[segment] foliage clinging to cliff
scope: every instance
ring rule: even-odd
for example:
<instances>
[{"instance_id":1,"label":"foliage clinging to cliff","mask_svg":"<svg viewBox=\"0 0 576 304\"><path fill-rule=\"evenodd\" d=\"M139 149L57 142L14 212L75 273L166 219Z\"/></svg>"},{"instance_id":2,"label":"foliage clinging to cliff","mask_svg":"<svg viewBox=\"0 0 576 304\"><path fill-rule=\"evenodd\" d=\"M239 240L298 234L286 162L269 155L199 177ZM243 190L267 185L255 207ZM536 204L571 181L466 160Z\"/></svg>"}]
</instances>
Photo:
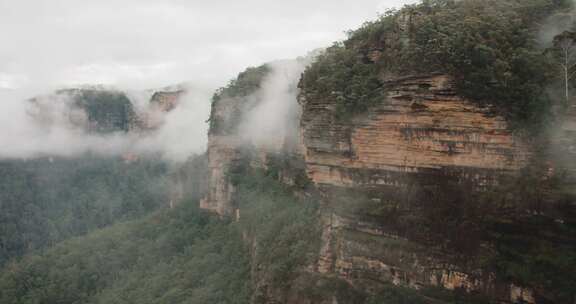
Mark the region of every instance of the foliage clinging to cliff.
<instances>
[{"instance_id":1,"label":"foliage clinging to cliff","mask_svg":"<svg viewBox=\"0 0 576 304\"><path fill-rule=\"evenodd\" d=\"M76 91L75 102L77 106L85 110L90 124L91 131L95 131L105 133L119 131L128 131L132 122L135 118L135 114L132 103L125 94L121 92L100 90L85 90L81 89Z\"/></svg>"},{"instance_id":2,"label":"foliage clinging to cliff","mask_svg":"<svg viewBox=\"0 0 576 304\"><path fill-rule=\"evenodd\" d=\"M246 175L239 184L239 207L241 208L240 223L247 234L251 236L255 249L252 261L260 276L260 280L264 280L278 288L285 288L287 283L295 279L301 271L314 262L319 249L320 229L316 211L318 206L314 200L300 201L285 187L263 172L259 171Z\"/></svg>"},{"instance_id":3,"label":"foliage clinging to cliff","mask_svg":"<svg viewBox=\"0 0 576 304\"><path fill-rule=\"evenodd\" d=\"M213 102L216 102L221 99L227 97L231 98L234 97L244 97L249 95L253 93L259 89L261 84L264 77L269 73L270 69L267 65L262 65L258 67L251 67L240 73L236 79L230 81L230 83L225 87L218 90L215 94L213 98Z\"/></svg>"},{"instance_id":4,"label":"foliage clinging to cliff","mask_svg":"<svg viewBox=\"0 0 576 304\"><path fill-rule=\"evenodd\" d=\"M212 115L210 119L210 134L228 134L237 129L242 117L242 111L246 106L245 102L248 97L258 91L264 79L270 73L270 67L265 64L258 67L251 67L240 73L238 77L230 82L227 86L217 90L212 99ZM217 116L215 109L219 103L232 100L233 104L230 108L231 112L226 114L220 113Z\"/></svg>"},{"instance_id":5,"label":"foliage clinging to cliff","mask_svg":"<svg viewBox=\"0 0 576 304\"><path fill-rule=\"evenodd\" d=\"M309 68L303 78L303 83L314 87L313 94L308 98L324 98L321 96L328 96L336 101L336 111L338 119L344 119L349 115L366 111L369 107L378 103L384 96L384 90L383 85L378 78L378 71L375 65L362 62L358 57L355 50L345 47L341 44L337 44L327 49L325 53L318 57L318 61Z\"/></svg>"},{"instance_id":6,"label":"foliage clinging to cliff","mask_svg":"<svg viewBox=\"0 0 576 304\"><path fill-rule=\"evenodd\" d=\"M382 99L386 79L401 75L436 72L444 72L453 76L460 94L482 105L492 105L513 123L524 125L536 124L542 121L551 102L544 93L546 87L552 79L551 74L555 71L550 61L536 45L535 36L538 25L547 16L560 9L568 7L568 1L560 0L501 1L495 0L430 0L385 14L379 20L367 23L359 29L351 32L348 40L329 49L306 72L301 83L306 95L312 98L328 98L334 101L337 107L336 114L337 118L347 117L362 112Z\"/></svg>"}]
</instances>

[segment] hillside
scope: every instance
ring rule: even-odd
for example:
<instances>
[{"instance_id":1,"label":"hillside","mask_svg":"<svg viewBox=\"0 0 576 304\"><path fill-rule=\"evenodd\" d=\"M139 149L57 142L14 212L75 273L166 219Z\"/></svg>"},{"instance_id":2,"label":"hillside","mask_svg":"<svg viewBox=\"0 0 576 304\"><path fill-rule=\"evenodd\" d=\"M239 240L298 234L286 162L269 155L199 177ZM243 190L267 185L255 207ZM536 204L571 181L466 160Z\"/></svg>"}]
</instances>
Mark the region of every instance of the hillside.
<instances>
[{"instance_id":1,"label":"hillside","mask_svg":"<svg viewBox=\"0 0 576 304\"><path fill-rule=\"evenodd\" d=\"M124 221L139 218L157 210L177 204L184 196L193 199L203 195L205 184L197 180L206 173L205 157L192 155L186 162L176 164L167 160L159 153L126 150L106 153L93 153L89 151L68 155L50 155L45 153L32 157L0 159L0 251L0 266L29 253L41 251L67 239L78 236ZM60 90L49 96L42 96L29 100L30 123L42 125L47 133L56 127L68 128L70 133L79 134L78 139L89 143L91 136L112 136L115 132L135 137L144 137L161 126L163 117L150 118L149 113L164 113L175 109L182 91L170 92L159 91L153 94L145 111L136 110L136 105L123 92L101 89Z\"/></svg>"},{"instance_id":2,"label":"hillside","mask_svg":"<svg viewBox=\"0 0 576 304\"><path fill-rule=\"evenodd\" d=\"M245 211L242 222L233 222L219 219L197 208L198 201L186 201L174 208L161 210L137 220L114 225L79 238L74 238L58 244L44 252L27 256L17 263L7 265L0 275L0 302L5 303L241 303L259 302L259 296L252 292L261 274L264 283L280 286L309 261L308 253L312 253L315 242L309 243L308 228L313 227L315 215L313 205L307 205L295 198L277 182L259 173L254 173L253 177L246 176L240 187L242 191L241 203ZM248 230L252 236L249 242L245 237Z\"/></svg>"}]
</instances>

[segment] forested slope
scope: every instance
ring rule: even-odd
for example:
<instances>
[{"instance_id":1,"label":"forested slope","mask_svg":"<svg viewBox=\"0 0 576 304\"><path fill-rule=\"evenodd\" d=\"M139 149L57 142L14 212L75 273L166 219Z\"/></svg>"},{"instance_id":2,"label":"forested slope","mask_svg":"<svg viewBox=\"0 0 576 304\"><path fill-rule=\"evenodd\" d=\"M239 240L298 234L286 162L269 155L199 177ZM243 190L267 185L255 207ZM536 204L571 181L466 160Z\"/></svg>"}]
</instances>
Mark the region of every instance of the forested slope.
<instances>
[{"instance_id":1,"label":"forested slope","mask_svg":"<svg viewBox=\"0 0 576 304\"><path fill-rule=\"evenodd\" d=\"M27 160L5 160L0 162L0 232L0 265L8 260L34 250L54 245L59 241L110 225L118 221L137 218L168 204L169 182L168 177L169 169L167 164L159 159L144 158L130 164L118 157L87 156L75 158L59 158L49 157Z\"/></svg>"}]
</instances>

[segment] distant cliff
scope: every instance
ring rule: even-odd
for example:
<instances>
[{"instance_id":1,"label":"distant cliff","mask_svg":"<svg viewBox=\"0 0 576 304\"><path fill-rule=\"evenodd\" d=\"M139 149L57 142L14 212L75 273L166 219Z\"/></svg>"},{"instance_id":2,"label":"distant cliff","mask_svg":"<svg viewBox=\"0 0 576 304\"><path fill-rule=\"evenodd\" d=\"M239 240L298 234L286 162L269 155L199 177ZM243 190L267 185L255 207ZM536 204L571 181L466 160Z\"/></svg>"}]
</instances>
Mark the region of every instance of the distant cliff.
<instances>
[{"instance_id":1,"label":"distant cliff","mask_svg":"<svg viewBox=\"0 0 576 304\"><path fill-rule=\"evenodd\" d=\"M93 88L62 89L50 95L36 97L29 100L30 108L29 113L36 122L43 124L63 123L73 128L83 129L90 133L104 133L137 131L148 130L156 128L162 123L162 113L170 112L177 107L179 99L184 92L183 90L169 91L158 91L154 92L143 108L138 108L125 92L109 89Z\"/></svg>"}]
</instances>

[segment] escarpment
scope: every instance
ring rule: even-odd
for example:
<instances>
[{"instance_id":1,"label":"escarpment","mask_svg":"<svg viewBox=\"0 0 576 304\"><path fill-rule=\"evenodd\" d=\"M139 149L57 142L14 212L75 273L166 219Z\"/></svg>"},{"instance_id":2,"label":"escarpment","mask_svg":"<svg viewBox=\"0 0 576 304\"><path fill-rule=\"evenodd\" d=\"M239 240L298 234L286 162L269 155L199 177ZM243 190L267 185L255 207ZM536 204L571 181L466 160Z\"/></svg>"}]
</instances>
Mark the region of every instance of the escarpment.
<instances>
[{"instance_id":1,"label":"escarpment","mask_svg":"<svg viewBox=\"0 0 576 304\"><path fill-rule=\"evenodd\" d=\"M503 275L498 263L510 263L503 256L507 243L536 247L543 239L552 249L564 242L572 243L571 234L554 235L554 223L539 223L544 218L552 218L552 222L567 221L571 212L559 218L548 211L558 208L558 192L548 187L552 166L547 164L535 172L529 170L538 156L536 146L525 137L517 136L507 121L489 106L481 107L458 94L451 76L440 72L385 80L386 92L381 101L365 112L344 120L335 117L335 101L329 97L319 98L303 87L298 100L302 109L299 128L300 138L285 137L283 146L254 146L233 130L246 104L246 97L221 99L213 104L208 152L210 177L208 195L201 201L201 207L225 216L241 217L242 210L236 205L234 178L243 178L236 171L243 164L266 170L281 170L277 178L295 190L320 192L322 200L319 217L322 227L321 246L317 261L310 269L327 278L338 277L359 290L371 293L391 284L422 290L441 288L485 297L503 303L544 303L551 297L544 287L537 284L523 283ZM568 129L556 141L568 140ZM288 161L279 166L272 165L279 158ZM539 209L543 201L550 206ZM514 260L527 257L511 255Z\"/></svg>"},{"instance_id":2,"label":"escarpment","mask_svg":"<svg viewBox=\"0 0 576 304\"><path fill-rule=\"evenodd\" d=\"M217 92L213 98L208 143L208 157L210 170L208 195L200 202L202 208L213 211L222 216L238 215L234 196L235 192L234 178L243 178L239 174L243 166L268 170L281 169L275 173L279 179L288 184L301 183L304 176L304 163L301 159L301 147L297 128L299 116L299 108L296 101L298 77L305 66L306 59L297 59L272 62L256 68L248 68L226 87Z\"/></svg>"},{"instance_id":3,"label":"escarpment","mask_svg":"<svg viewBox=\"0 0 576 304\"><path fill-rule=\"evenodd\" d=\"M229 88L225 88L215 94L213 98L211 113L209 119L210 125L208 137L208 151L209 183L207 194L200 202L200 207L214 212L222 216L230 216L235 212L236 207L233 201L234 187L231 181L230 174L234 166L241 158L241 150L243 146L243 142L238 130L244 110L256 98L252 94L258 90L264 78L269 72L267 65L259 68L250 69L239 75L238 79L230 84Z\"/></svg>"},{"instance_id":4,"label":"escarpment","mask_svg":"<svg viewBox=\"0 0 576 304\"><path fill-rule=\"evenodd\" d=\"M254 93L265 78L243 75L231 86L240 94L218 93L213 104L209 149L211 175L210 193L202 202L202 207L226 216L242 214L235 204L234 176L236 167L248 158L251 166L270 171L279 169L268 164L277 157L292 160L280 166L280 171L293 173L276 176L297 192L320 194L321 244L316 263L306 269L317 277L343 280L350 287L367 295L374 295L391 286L415 289L433 303L437 297L432 291L440 289L496 303L573 303L575 280L573 268L576 250L574 176L574 116L571 111L549 118L559 123L554 132L527 132L528 126L541 127L550 102L544 94L549 66L541 60L542 51L533 45L532 27L561 4L542 1L528 7L521 0L505 4L493 0L425 2L388 15L353 32L348 40L327 49L303 74L300 80L298 99L285 100L301 107L297 140L292 139L291 149L278 145L273 149L246 144L239 129L243 115L259 98Z\"/></svg>"},{"instance_id":5,"label":"escarpment","mask_svg":"<svg viewBox=\"0 0 576 304\"><path fill-rule=\"evenodd\" d=\"M330 99L309 98L304 91L300 98L303 108L301 128L305 152L306 169L309 177L323 194L323 245L318 264L318 272L336 274L355 284L376 286L385 282L419 288L432 286L488 293L502 301L515 301L514 284L499 284L492 274L484 273L470 260L460 265L460 255L482 252L483 241L477 234L478 227L468 227L464 224L444 225L430 223L456 219L439 210L444 208L466 213L468 195L498 186L503 180L517 175L527 165L531 155L530 146L515 136L503 118L492 114L489 108L481 108L455 93L452 79L443 73L417 76L403 77L386 82L387 96L367 113L345 122L335 120L333 104ZM452 241L445 238L444 233L456 236ZM453 206L451 200L456 200L461 206Z\"/></svg>"},{"instance_id":6,"label":"escarpment","mask_svg":"<svg viewBox=\"0 0 576 304\"><path fill-rule=\"evenodd\" d=\"M410 175L412 179L422 178L440 172L476 181L478 185L489 183L495 172L502 173L514 171L524 167L530 155L528 146L514 136L502 117L490 115L490 108L480 108L456 94L450 77L443 75L431 75L400 78L386 83L389 94L381 104L373 108L362 117L358 117L349 123L340 123L334 120L331 101L313 99L302 95L303 115L301 124L309 173L312 179L320 185L347 186L373 186L394 185L403 179L397 175ZM362 174L363 171L373 170L368 174Z\"/></svg>"}]
</instances>

